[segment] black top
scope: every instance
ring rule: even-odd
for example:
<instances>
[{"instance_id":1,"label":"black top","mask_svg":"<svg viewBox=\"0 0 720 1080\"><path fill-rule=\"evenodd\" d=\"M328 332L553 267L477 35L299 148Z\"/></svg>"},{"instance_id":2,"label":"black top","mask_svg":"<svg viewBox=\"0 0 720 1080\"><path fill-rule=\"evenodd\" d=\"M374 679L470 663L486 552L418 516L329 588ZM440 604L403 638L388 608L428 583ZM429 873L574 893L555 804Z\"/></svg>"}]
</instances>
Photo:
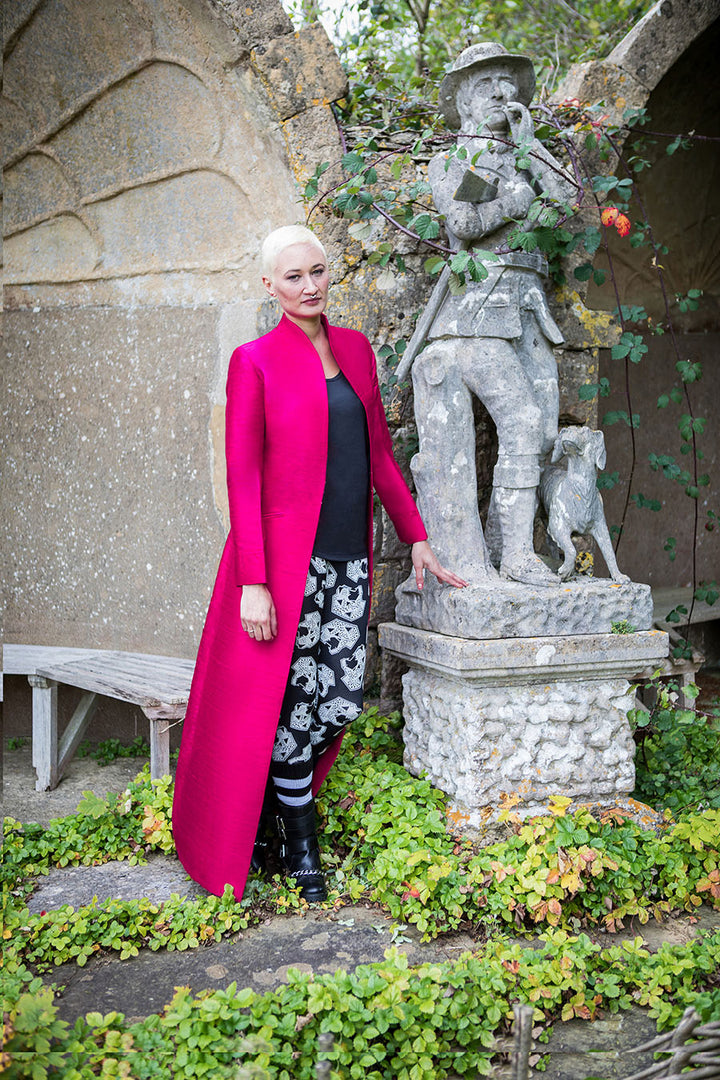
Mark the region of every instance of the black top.
<instances>
[{"instance_id":1,"label":"black top","mask_svg":"<svg viewBox=\"0 0 720 1080\"><path fill-rule=\"evenodd\" d=\"M328 396L328 451L325 487L313 553L328 559L342 561L365 557L368 553L367 533L368 525L369 475L369 452L367 426L364 407L343 373L326 380Z\"/></svg>"}]
</instances>

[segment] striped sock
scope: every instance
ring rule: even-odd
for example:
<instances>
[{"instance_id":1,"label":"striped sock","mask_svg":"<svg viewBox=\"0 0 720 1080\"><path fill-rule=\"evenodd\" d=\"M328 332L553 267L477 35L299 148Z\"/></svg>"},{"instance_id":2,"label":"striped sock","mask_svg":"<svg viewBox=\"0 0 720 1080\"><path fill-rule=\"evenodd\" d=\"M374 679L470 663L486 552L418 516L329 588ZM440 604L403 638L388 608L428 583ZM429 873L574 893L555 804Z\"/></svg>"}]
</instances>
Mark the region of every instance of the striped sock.
<instances>
[{"instance_id":1,"label":"striped sock","mask_svg":"<svg viewBox=\"0 0 720 1080\"><path fill-rule=\"evenodd\" d=\"M311 769L303 776L294 778L282 777L273 774L273 781L279 805L295 809L300 809L312 802L312 786L313 774Z\"/></svg>"}]
</instances>

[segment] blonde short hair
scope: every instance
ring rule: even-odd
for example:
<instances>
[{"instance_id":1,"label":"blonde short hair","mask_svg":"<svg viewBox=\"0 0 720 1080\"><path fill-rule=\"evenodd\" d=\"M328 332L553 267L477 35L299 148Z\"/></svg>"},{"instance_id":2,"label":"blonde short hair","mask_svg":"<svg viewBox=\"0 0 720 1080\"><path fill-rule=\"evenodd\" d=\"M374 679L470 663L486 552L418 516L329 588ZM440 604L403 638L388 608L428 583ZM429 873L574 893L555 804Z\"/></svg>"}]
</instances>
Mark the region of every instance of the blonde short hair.
<instances>
[{"instance_id":1,"label":"blonde short hair","mask_svg":"<svg viewBox=\"0 0 720 1080\"><path fill-rule=\"evenodd\" d=\"M271 277L276 265L278 256L285 248L297 244L310 244L316 247L322 254L327 264L327 255L322 244L316 235L308 228L298 225L288 225L277 228L268 235L263 242L261 252L263 274L267 277Z\"/></svg>"}]
</instances>

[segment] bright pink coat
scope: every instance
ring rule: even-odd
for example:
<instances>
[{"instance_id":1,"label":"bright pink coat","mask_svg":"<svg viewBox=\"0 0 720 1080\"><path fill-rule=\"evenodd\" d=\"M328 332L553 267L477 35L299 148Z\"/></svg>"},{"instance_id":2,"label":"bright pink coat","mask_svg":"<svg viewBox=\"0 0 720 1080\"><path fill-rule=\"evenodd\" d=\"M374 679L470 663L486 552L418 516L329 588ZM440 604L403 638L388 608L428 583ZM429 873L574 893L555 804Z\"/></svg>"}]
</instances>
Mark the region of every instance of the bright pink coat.
<instances>
[{"instance_id":1,"label":"bright pink coat","mask_svg":"<svg viewBox=\"0 0 720 1080\"><path fill-rule=\"evenodd\" d=\"M233 352L227 380L226 453L231 528L222 557L200 645L182 739L175 786L173 829L179 859L192 878L219 896L227 883L242 897L257 829L280 709L287 680L324 488L327 454L327 390L321 359L305 333L285 316L273 331ZM334 357L365 407L369 435L371 481L404 543L426 539L424 526L393 455L371 347L362 333L325 324ZM278 611L278 636L271 642L257 642L242 631L240 621L241 585L266 581ZM339 751L340 738L317 763L314 790L320 786ZM368 545L372 554L372 501L370 497Z\"/></svg>"}]
</instances>

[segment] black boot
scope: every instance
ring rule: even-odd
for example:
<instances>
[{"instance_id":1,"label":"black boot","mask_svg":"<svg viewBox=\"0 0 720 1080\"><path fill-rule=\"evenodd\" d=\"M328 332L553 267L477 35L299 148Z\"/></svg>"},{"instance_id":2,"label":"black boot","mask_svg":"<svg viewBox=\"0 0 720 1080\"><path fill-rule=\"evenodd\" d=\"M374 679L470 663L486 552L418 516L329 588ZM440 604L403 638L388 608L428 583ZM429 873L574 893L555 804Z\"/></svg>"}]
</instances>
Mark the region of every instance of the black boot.
<instances>
[{"instance_id":1,"label":"black boot","mask_svg":"<svg viewBox=\"0 0 720 1080\"><path fill-rule=\"evenodd\" d=\"M327 899L327 890L321 866L316 830L314 802L296 812L289 806L281 806L281 814L278 818L278 829L281 840L280 856L286 875L295 879L300 889L300 896L309 902L323 901Z\"/></svg>"},{"instance_id":2,"label":"black boot","mask_svg":"<svg viewBox=\"0 0 720 1080\"><path fill-rule=\"evenodd\" d=\"M273 784L271 778L267 784L262 807L250 865L250 873L262 874L266 869L267 857L272 846L277 810L277 803Z\"/></svg>"}]
</instances>

